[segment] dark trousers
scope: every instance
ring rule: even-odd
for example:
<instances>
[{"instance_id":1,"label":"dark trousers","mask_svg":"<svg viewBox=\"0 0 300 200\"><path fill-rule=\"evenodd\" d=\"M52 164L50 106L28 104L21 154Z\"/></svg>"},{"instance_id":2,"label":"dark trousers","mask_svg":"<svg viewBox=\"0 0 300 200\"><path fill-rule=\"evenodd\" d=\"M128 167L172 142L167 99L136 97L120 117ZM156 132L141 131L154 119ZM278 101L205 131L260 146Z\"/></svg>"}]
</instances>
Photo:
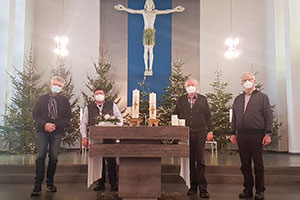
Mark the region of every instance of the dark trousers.
<instances>
[{"instance_id":1,"label":"dark trousers","mask_svg":"<svg viewBox=\"0 0 300 200\"><path fill-rule=\"evenodd\" d=\"M102 178L98 180L98 184L100 185L104 185L106 181L106 173L108 170L108 175L109 181L111 186L116 186L118 183L117 169L116 158L112 157L106 157L108 158L103 158L102 176ZM107 139L102 142L105 144L114 144L115 142L115 140Z\"/></svg>"},{"instance_id":2,"label":"dark trousers","mask_svg":"<svg viewBox=\"0 0 300 200\"><path fill-rule=\"evenodd\" d=\"M190 150L190 174L191 188L196 189L197 189L198 186L200 190L207 189L207 182L205 176L205 167L206 169L204 157L205 150L206 132L190 132L189 138Z\"/></svg>"},{"instance_id":3,"label":"dark trousers","mask_svg":"<svg viewBox=\"0 0 300 200\"><path fill-rule=\"evenodd\" d=\"M264 171L263 158L262 154L263 150L262 142L264 135L260 133L240 133L242 134L238 134L237 139L240 157L242 165L240 169L244 177L244 188L249 191L252 191L253 187L253 179L251 163L252 165L252 158L254 162L255 185L255 188L257 192L264 192L265 188L264 179Z\"/></svg>"},{"instance_id":4,"label":"dark trousers","mask_svg":"<svg viewBox=\"0 0 300 200\"><path fill-rule=\"evenodd\" d=\"M50 133L38 132L37 135L37 140L36 144L37 148L36 167L35 174L36 172L35 182L35 186L40 187L41 187L45 174L45 161L48 148L49 146L49 153L48 155L49 159L46 177L47 178L46 182L48 186L49 185L53 184L54 180L54 175L55 173L58 160L58 153L60 144L63 134L59 133Z\"/></svg>"}]
</instances>

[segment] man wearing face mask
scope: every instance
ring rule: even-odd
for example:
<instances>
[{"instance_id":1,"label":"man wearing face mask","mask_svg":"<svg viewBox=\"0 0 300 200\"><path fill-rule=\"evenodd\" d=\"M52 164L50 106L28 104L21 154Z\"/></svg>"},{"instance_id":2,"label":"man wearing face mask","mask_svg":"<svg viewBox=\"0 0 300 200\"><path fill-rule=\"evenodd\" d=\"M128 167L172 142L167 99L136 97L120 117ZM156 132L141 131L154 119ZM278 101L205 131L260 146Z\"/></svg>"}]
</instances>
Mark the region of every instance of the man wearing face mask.
<instances>
[{"instance_id":1,"label":"man wearing face mask","mask_svg":"<svg viewBox=\"0 0 300 200\"><path fill-rule=\"evenodd\" d=\"M241 77L241 83L244 89L244 92L236 97L233 104L232 131L231 142L234 144L238 143L239 152L242 165L241 167L241 171L244 177L244 190L239 195L240 198L248 198L253 196L252 190L253 188L253 178L251 164L253 159L255 167L255 185L256 193L254 199L257 200L263 200L265 187L264 180L264 169L262 153L263 151L263 146L269 145L271 141L271 137L270 137L272 126L272 112L268 97L267 95L259 91L255 87L255 76L249 72L245 72Z\"/></svg>"},{"instance_id":2,"label":"man wearing face mask","mask_svg":"<svg viewBox=\"0 0 300 200\"><path fill-rule=\"evenodd\" d=\"M197 82L195 79L190 79L185 82L185 87L188 94L181 96L178 100L173 114L178 115L178 118L185 119L187 125L190 129L189 137L190 153L190 181L191 186L187 193L189 195L196 195L199 186L200 194L200 198L209 198L209 194L207 190L207 182L205 176L205 165L204 161L205 145L205 140L212 140L213 138L211 115L208 103L206 97L196 92Z\"/></svg>"},{"instance_id":3,"label":"man wearing face mask","mask_svg":"<svg viewBox=\"0 0 300 200\"><path fill-rule=\"evenodd\" d=\"M95 101L87 106L84 111L83 116L81 122L80 129L82 136L83 142L83 146L88 147L88 132L89 126L95 125L95 119L100 115L104 115L108 114L111 116L116 116L119 121L116 126L123 126L123 118L116 104L112 102L104 100L106 96L103 88L96 88L94 92L94 97ZM103 158L102 178L97 181L97 184L93 191L99 191L105 189L106 175L106 169L107 167L109 180L111 187L111 191L118 191L118 182L117 173L116 158L110 157L108 158ZM105 139L102 143L110 144L115 143L115 140Z\"/></svg>"},{"instance_id":4,"label":"man wearing face mask","mask_svg":"<svg viewBox=\"0 0 300 200\"><path fill-rule=\"evenodd\" d=\"M35 171L36 175L35 180L34 187L31 193L32 196L40 195L45 174L45 160L49 145L49 159L47 172L46 176L47 180L47 190L50 192L55 192L58 190L54 184L54 175L56 170L58 154L60 143L64 133L64 128L69 124L71 117L71 109L70 104L67 98L61 94L62 89L66 80L58 76L51 77L50 93L41 96L38 100L33 110L33 118L36 124L37 128L37 138L36 145L37 149L36 164L36 169Z\"/></svg>"}]
</instances>

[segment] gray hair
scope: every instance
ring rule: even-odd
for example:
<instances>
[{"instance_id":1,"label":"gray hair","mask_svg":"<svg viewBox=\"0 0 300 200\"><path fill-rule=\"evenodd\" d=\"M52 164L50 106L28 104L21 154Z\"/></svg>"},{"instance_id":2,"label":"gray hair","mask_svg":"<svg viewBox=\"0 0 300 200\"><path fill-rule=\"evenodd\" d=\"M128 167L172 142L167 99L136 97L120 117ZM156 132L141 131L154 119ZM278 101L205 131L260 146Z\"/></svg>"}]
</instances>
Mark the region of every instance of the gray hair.
<instances>
[{"instance_id":1,"label":"gray hair","mask_svg":"<svg viewBox=\"0 0 300 200\"><path fill-rule=\"evenodd\" d=\"M189 79L185 82L185 89L187 85L187 84L189 81L193 81L196 85L197 87L198 85L198 83L196 79L191 78Z\"/></svg>"},{"instance_id":2,"label":"gray hair","mask_svg":"<svg viewBox=\"0 0 300 200\"><path fill-rule=\"evenodd\" d=\"M53 81L56 81L54 80L61 82L64 86L65 82L65 79L60 76L53 76L51 79L51 83L52 85Z\"/></svg>"},{"instance_id":3,"label":"gray hair","mask_svg":"<svg viewBox=\"0 0 300 200\"><path fill-rule=\"evenodd\" d=\"M245 75L249 75L248 74L252 76L255 81L255 75L251 72L248 71L244 72L241 76L241 80Z\"/></svg>"}]
</instances>

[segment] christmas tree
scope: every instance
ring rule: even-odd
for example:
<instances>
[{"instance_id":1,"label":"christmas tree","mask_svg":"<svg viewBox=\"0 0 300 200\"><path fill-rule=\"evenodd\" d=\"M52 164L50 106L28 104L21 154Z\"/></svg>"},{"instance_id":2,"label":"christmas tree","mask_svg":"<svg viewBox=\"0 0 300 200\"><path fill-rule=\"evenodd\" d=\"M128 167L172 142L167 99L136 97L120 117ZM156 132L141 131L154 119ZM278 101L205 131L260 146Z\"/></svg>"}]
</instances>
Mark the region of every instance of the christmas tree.
<instances>
[{"instance_id":1,"label":"christmas tree","mask_svg":"<svg viewBox=\"0 0 300 200\"><path fill-rule=\"evenodd\" d=\"M65 134L63 138L62 137L62 142L69 145L69 146L73 145L73 146L77 143L80 138L81 137L79 128L80 126L79 116L80 114L80 108L78 104L79 100L79 97L75 96L74 91L74 83L72 75L70 71L70 68L67 69L65 65L64 60L60 57L57 61L57 67L52 67L51 72L51 77L54 76L59 76L65 79L65 84L63 90L63 95L67 97L69 100L71 107L72 113L72 117L69 126L65 128Z\"/></svg>"},{"instance_id":2,"label":"christmas tree","mask_svg":"<svg viewBox=\"0 0 300 200\"><path fill-rule=\"evenodd\" d=\"M149 92L150 94L149 88L150 84L149 83L145 83L145 79L144 78L143 82L139 82L138 84L141 88L140 93L140 98L139 107L140 117L143 121L142 120L142 124L146 125L146 121L149 117Z\"/></svg>"},{"instance_id":3,"label":"christmas tree","mask_svg":"<svg viewBox=\"0 0 300 200\"><path fill-rule=\"evenodd\" d=\"M264 146L265 149L270 150L277 150L278 146L278 143L281 138L279 135L279 127L282 126L282 122L279 122L274 113L275 113L276 105L271 105L272 113L273 113L272 128L271 141L270 145L266 146ZM257 90L262 91L263 91L263 84L259 83L256 83L255 86ZM260 72L253 72L254 76L257 77L259 73Z\"/></svg>"},{"instance_id":4,"label":"christmas tree","mask_svg":"<svg viewBox=\"0 0 300 200\"><path fill-rule=\"evenodd\" d=\"M14 90L11 101L11 104L7 106L5 115L4 116L4 125L0 127L0 133L2 138L8 147L10 152L17 153L33 153L36 149L36 128L33 120L32 113L34 106L38 99L45 91L45 86L40 84L42 75L36 71L36 58L34 58L31 50L29 56L25 59L23 71L16 70L16 76L10 75Z\"/></svg>"},{"instance_id":5,"label":"christmas tree","mask_svg":"<svg viewBox=\"0 0 300 200\"><path fill-rule=\"evenodd\" d=\"M182 67L184 63L180 60L175 60L172 64L172 73L170 77L169 78L169 83L168 87L164 89L165 93L162 96L162 101L159 101L160 105L158 109L158 115L160 120L160 124L164 126L172 125L171 124L171 116L175 108L178 98L186 93L185 87L185 83L188 79L190 75L183 75Z\"/></svg>"},{"instance_id":6,"label":"christmas tree","mask_svg":"<svg viewBox=\"0 0 300 200\"><path fill-rule=\"evenodd\" d=\"M229 86L229 82L223 82L221 81L222 71L219 70L215 72L216 76L215 80L210 84L213 88L213 92L209 93L205 93L210 107L212 118L212 125L214 129L214 134L215 138L218 142L218 148L220 149L224 149L230 141L229 138L231 134L231 127L229 121L229 111L231 107L230 103L233 97L232 93L226 92L227 87Z\"/></svg>"},{"instance_id":7,"label":"christmas tree","mask_svg":"<svg viewBox=\"0 0 300 200\"><path fill-rule=\"evenodd\" d=\"M94 66L96 72L96 76L87 76L88 81L85 85L88 89L90 91L90 95L84 92L82 92L82 94L84 98L85 105L87 105L92 102L94 101L93 94L95 89L99 87L103 89L106 95L106 100L112 101L113 102L117 104L120 102L120 98L119 98L117 93L112 93L112 90L115 82L109 79L109 74L111 67L111 61L107 58L106 57L106 52L104 52L100 49L99 57L97 62L93 62L93 66Z\"/></svg>"}]
</instances>

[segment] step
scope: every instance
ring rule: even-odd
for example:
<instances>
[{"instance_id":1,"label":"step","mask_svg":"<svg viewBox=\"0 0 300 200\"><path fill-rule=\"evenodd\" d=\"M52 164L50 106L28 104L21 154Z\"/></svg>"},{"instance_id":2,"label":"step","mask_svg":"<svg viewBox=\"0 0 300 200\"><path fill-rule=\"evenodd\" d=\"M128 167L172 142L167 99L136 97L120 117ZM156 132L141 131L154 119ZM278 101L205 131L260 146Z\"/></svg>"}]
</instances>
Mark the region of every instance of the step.
<instances>
[{"instance_id":1,"label":"step","mask_svg":"<svg viewBox=\"0 0 300 200\"><path fill-rule=\"evenodd\" d=\"M33 183L34 175L35 165L0 165L0 183ZM216 183L243 184L243 177L240 171L240 166L221 166L211 165L206 167L206 176L209 183ZM266 166L265 169L265 180L266 184L280 184L293 185L297 184L300 185L300 167L276 167ZM87 164L77 164L75 165L58 165L55 177L55 182L68 183L86 182L87 178ZM179 165L164 164L162 167L162 183L184 183L183 179L179 176L180 167Z\"/></svg>"},{"instance_id":2,"label":"step","mask_svg":"<svg viewBox=\"0 0 300 200\"><path fill-rule=\"evenodd\" d=\"M35 175L34 173L0 173L0 183L33 183ZM56 173L55 176L55 182L64 183L82 183L87 181L87 173ZM169 173L165 173L167 174L162 174L162 182L165 183L184 183L183 179L178 175L180 174Z\"/></svg>"},{"instance_id":3,"label":"step","mask_svg":"<svg viewBox=\"0 0 300 200\"><path fill-rule=\"evenodd\" d=\"M3 173L34 173L35 167L35 165L0 165L0 174ZM69 164L65 164L61 165L59 163L57 166L56 172L59 173L87 173L87 165L85 164L77 164L73 165ZM162 173L179 173L180 169L180 166L178 165L164 164L162 166ZM46 167L47 169L47 164Z\"/></svg>"},{"instance_id":4,"label":"step","mask_svg":"<svg viewBox=\"0 0 300 200\"><path fill-rule=\"evenodd\" d=\"M34 173L35 167L35 165L0 165L0 174L3 173ZM76 165L66 164L62 165L58 164L57 167L56 172L59 173L71 173L69 172L76 173L87 173L87 165L85 164L74 164ZM47 169L47 164L46 167Z\"/></svg>"},{"instance_id":5,"label":"step","mask_svg":"<svg viewBox=\"0 0 300 200\"><path fill-rule=\"evenodd\" d=\"M275 166L277 167L269 166L265 166L265 175L300 175L300 165L299 167L293 166ZM211 165L206 167L206 173L211 174L239 174L241 173L240 168L240 166L231 166L215 165Z\"/></svg>"},{"instance_id":6,"label":"step","mask_svg":"<svg viewBox=\"0 0 300 200\"><path fill-rule=\"evenodd\" d=\"M33 183L34 181L35 174L33 173L9 173L5 174L1 173L0 176L0 183ZM79 183L86 182L87 180L87 174L85 173L56 173L55 176L55 182L64 183Z\"/></svg>"},{"instance_id":7,"label":"step","mask_svg":"<svg viewBox=\"0 0 300 200\"><path fill-rule=\"evenodd\" d=\"M207 182L210 184L243 184L243 177L242 175L232 174L206 174ZM300 185L300 176L298 175L265 175L265 183L268 185Z\"/></svg>"}]
</instances>

